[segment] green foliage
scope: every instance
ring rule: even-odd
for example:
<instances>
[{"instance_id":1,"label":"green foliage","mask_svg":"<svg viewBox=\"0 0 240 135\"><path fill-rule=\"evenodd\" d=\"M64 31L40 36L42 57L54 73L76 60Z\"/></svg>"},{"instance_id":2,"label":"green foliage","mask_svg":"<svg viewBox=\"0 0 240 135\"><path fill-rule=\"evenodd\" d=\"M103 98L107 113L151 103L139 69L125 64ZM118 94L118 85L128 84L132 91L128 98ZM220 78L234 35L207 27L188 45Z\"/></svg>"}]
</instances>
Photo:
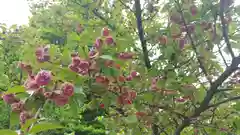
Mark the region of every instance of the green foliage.
<instances>
[{"instance_id":1,"label":"green foliage","mask_svg":"<svg viewBox=\"0 0 240 135\"><path fill-rule=\"evenodd\" d=\"M1 59L0 74L1 72L0 86L6 94L14 93L25 105L20 114L15 112L9 113L8 107L3 107L1 114L4 118L9 119L8 125L1 127L13 129L17 128L25 133L50 134L81 134L92 135L109 133L113 135L122 134L151 134L155 135L164 134L187 135L196 134L239 134L239 99L240 94L238 90L239 78L238 66L240 62L239 57L234 56L238 50L239 34L238 28L239 6L230 7L231 3L227 3L223 0L219 1L167 0L168 1L156 0L143 1L135 0L119 0L107 1L97 0L93 1L85 0L60 0L56 3L46 2L32 5L32 11L33 15L30 19L29 25L17 32L7 32L10 34L1 34L2 42L0 42ZM16 68L19 60L32 68L31 73L25 68ZM39 60L37 49L43 49L44 55L49 57ZM41 91L37 88L30 88L31 80L40 86L46 91ZM31 114L24 124L22 116L23 110ZM67 89L63 86L66 82L74 85L71 94L71 88ZM41 72L45 72L44 80L36 81ZM51 72L51 79L45 74L47 70ZM71 56L73 52L77 52L79 57ZM10 134L11 130L1 130ZM7 30L6 26L2 26L3 31ZM230 64L226 59L234 60ZM43 81L47 81L47 85L42 85ZM86 67L90 69L84 74ZM101 43L99 48L93 48ZM17 29L13 25L11 29ZM106 36L108 32L111 36ZM13 105L12 110L16 109Z\"/></svg>"}]
</instances>

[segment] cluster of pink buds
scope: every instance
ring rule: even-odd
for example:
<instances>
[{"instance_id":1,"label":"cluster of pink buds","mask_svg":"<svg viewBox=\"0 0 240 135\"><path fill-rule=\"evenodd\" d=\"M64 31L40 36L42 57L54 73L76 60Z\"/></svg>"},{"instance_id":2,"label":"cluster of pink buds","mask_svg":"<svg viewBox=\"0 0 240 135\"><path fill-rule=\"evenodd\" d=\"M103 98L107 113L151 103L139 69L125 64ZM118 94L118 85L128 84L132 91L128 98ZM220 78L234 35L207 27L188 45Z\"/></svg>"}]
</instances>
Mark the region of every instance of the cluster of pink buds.
<instances>
[{"instance_id":1,"label":"cluster of pink buds","mask_svg":"<svg viewBox=\"0 0 240 135\"><path fill-rule=\"evenodd\" d=\"M175 101L181 103L185 102L187 100L184 98L176 98Z\"/></svg>"},{"instance_id":2,"label":"cluster of pink buds","mask_svg":"<svg viewBox=\"0 0 240 135\"><path fill-rule=\"evenodd\" d=\"M195 29L195 24L190 24L186 26L181 26L181 32L189 32L189 34L190 34L194 33Z\"/></svg>"},{"instance_id":3,"label":"cluster of pink buds","mask_svg":"<svg viewBox=\"0 0 240 135\"><path fill-rule=\"evenodd\" d=\"M20 62L18 63L18 67L22 70L27 72L29 74L27 75L32 75L32 69L31 65Z\"/></svg>"},{"instance_id":4,"label":"cluster of pink buds","mask_svg":"<svg viewBox=\"0 0 240 135\"><path fill-rule=\"evenodd\" d=\"M30 114L30 113L26 111L22 111L19 116L20 122L21 124L25 124L26 120L31 119L32 118L32 114Z\"/></svg>"},{"instance_id":5,"label":"cluster of pink buds","mask_svg":"<svg viewBox=\"0 0 240 135\"><path fill-rule=\"evenodd\" d=\"M157 83L159 79L160 78L156 77L152 79L151 84L151 88L152 90L156 90L156 91L160 89L157 87Z\"/></svg>"},{"instance_id":6,"label":"cluster of pink buds","mask_svg":"<svg viewBox=\"0 0 240 135\"><path fill-rule=\"evenodd\" d=\"M132 71L129 76L126 77L126 81L131 81L135 78L136 78L140 77L140 74L138 72L134 71Z\"/></svg>"},{"instance_id":7,"label":"cluster of pink buds","mask_svg":"<svg viewBox=\"0 0 240 135\"><path fill-rule=\"evenodd\" d=\"M42 70L38 72L36 76L28 76L28 78L25 82L24 85L27 90L38 90L41 86L45 86L49 84L51 80L51 76L52 76L51 72L46 70Z\"/></svg>"},{"instance_id":8,"label":"cluster of pink buds","mask_svg":"<svg viewBox=\"0 0 240 135\"><path fill-rule=\"evenodd\" d=\"M49 49L49 47L47 46L45 47L38 47L35 52L36 57L39 63L40 62L45 62L50 60Z\"/></svg>"},{"instance_id":9,"label":"cluster of pink buds","mask_svg":"<svg viewBox=\"0 0 240 135\"><path fill-rule=\"evenodd\" d=\"M180 50L184 49L185 46L187 42L188 41L184 38L177 38L176 41L180 49Z\"/></svg>"},{"instance_id":10,"label":"cluster of pink buds","mask_svg":"<svg viewBox=\"0 0 240 135\"><path fill-rule=\"evenodd\" d=\"M99 50L100 50L103 45L103 44L110 45L115 45L116 44L113 38L110 34L110 30L106 27L104 27L101 32L101 37L96 38L94 46L95 47Z\"/></svg>"},{"instance_id":11,"label":"cluster of pink buds","mask_svg":"<svg viewBox=\"0 0 240 135\"><path fill-rule=\"evenodd\" d=\"M196 5L191 5L190 7L190 11L192 15L193 16L197 15L198 9Z\"/></svg>"},{"instance_id":12,"label":"cluster of pink buds","mask_svg":"<svg viewBox=\"0 0 240 135\"><path fill-rule=\"evenodd\" d=\"M134 57L134 53L130 52L122 52L118 54L118 58L124 60L133 59Z\"/></svg>"},{"instance_id":13,"label":"cluster of pink buds","mask_svg":"<svg viewBox=\"0 0 240 135\"><path fill-rule=\"evenodd\" d=\"M72 63L69 65L69 69L79 74L84 75L88 74L90 66L90 62L86 60L81 59L78 55L74 54L73 56L72 54Z\"/></svg>"},{"instance_id":14,"label":"cluster of pink buds","mask_svg":"<svg viewBox=\"0 0 240 135\"><path fill-rule=\"evenodd\" d=\"M4 102L8 104L12 104L18 102L19 102L19 98L18 100L14 94L3 94L2 98Z\"/></svg>"},{"instance_id":15,"label":"cluster of pink buds","mask_svg":"<svg viewBox=\"0 0 240 135\"><path fill-rule=\"evenodd\" d=\"M62 106L66 105L69 101L69 98L74 95L74 85L72 83L66 82L62 84L61 87L61 91L57 91L45 92L44 94L45 98L50 100L54 101L57 106Z\"/></svg>"},{"instance_id":16,"label":"cluster of pink buds","mask_svg":"<svg viewBox=\"0 0 240 135\"><path fill-rule=\"evenodd\" d=\"M147 115L145 112L137 112L135 113L138 119L139 119Z\"/></svg>"},{"instance_id":17,"label":"cluster of pink buds","mask_svg":"<svg viewBox=\"0 0 240 135\"><path fill-rule=\"evenodd\" d=\"M17 97L13 94L3 94L2 99L3 99L5 103L10 104L11 106L12 111L19 114L20 122L22 124L24 124L28 118L29 119L33 117L26 111L24 105L24 101L23 103L20 99L16 98Z\"/></svg>"},{"instance_id":18,"label":"cluster of pink buds","mask_svg":"<svg viewBox=\"0 0 240 135\"><path fill-rule=\"evenodd\" d=\"M132 104L133 100L136 98L137 94L135 91L129 91L122 93L119 97L118 95L117 101L119 104L124 105L128 104Z\"/></svg>"}]
</instances>

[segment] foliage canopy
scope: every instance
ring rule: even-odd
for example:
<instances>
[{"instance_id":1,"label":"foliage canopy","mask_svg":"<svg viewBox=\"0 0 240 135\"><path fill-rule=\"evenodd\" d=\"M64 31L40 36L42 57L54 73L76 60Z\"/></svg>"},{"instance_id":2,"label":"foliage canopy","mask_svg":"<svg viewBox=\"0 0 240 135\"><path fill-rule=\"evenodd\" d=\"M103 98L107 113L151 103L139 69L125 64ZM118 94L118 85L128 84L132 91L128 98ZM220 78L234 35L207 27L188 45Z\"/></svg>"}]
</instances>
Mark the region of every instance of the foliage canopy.
<instances>
[{"instance_id":1,"label":"foliage canopy","mask_svg":"<svg viewBox=\"0 0 240 135\"><path fill-rule=\"evenodd\" d=\"M220 134L233 135L240 134L240 120L239 113L240 107L239 78L240 74L239 69L240 60L239 51L239 23L238 19L240 12L240 6L235 6L232 0L118 0L61 0L57 1L48 1L38 4L32 3L32 16L29 22L29 26L22 27L20 31L1 34L1 51L7 55L0 55L3 63L1 84L3 89L7 88L2 96L4 101L11 105L11 126L20 125L19 129L25 134L33 134L52 129L60 129L68 127L62 122L68 120L78 124L78 120L86 119L99 122L103 124L107 134L113 135L117 134L150 135L181 135ZM58 123L51 116L50 108L57 108L61 116ZM11 130L0 130L0 133L17 134ZM86 110L95 115L83 115ZM17 67L16 61L21 61ZM18 35L16 39L13 35Z\"/></svg>"}]
</instances>

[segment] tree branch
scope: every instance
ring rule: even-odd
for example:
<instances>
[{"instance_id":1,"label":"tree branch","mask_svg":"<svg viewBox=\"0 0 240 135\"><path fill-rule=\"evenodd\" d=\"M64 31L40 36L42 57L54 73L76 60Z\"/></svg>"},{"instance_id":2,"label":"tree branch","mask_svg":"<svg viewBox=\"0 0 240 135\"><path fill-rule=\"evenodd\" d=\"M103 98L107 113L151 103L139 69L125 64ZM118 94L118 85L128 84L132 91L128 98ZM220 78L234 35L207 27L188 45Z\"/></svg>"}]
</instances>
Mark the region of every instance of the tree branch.
<instances>
[{"instance_id":1,"label":"tree branch","mask_svg":"<svg viewBox=\"0 0 240 135\"><path fill-rule=\"evenodd\" d=\"M135 14L137 23L138 35L140 39L141 43L141 45L143 53L145 65L149 70L151 67L150 60L149 60L147 47L146 40L144 38L144 32L142 24L142 16L141 5L140 0L135 0L135 6L136 10Z\"/></svg>"},{"instance_id":2,"label":"tree branch","mask_svg":"<svg viewBox=\"0 0 240 135\"><path fill-rule=\"evenodd\" d=\"M212 83L204 99L200 104L200 106L196 109L195 110L194 114L189 118L188 119L184 119L181 125L176 129L175 134L176 135L180 135L181 131L186 127L190 125L190 120L191 118L195 118L199 116L200 116L200 114L209 108L209 104L214 95L218 90L217 88L235 71L238 69L238 65L240 64L240 56L233 58L231 66L226 69L218 78L215 82ZM226 102L228 102L227 100Z\"/></svg>"},{"instance_id":3,"label":"tree branch","mask_svg":"<svg viewBox=\"0 0 240 135\"><path fill-rule=\"evenodd\" d=\"M240 96L235 96L237 97L233 97L222 101L215 104L209 105L208 108L214 107L218 107L220 105L231 101L238 100L240 99Z\"/></svg>"},{"instance_id":4,"label":"tree branch","mask_svg":"<svg viewBox=\"0 0 240 135\"><path fill-rule=\"evenodd\" d=\"M228 65L225 58L224 58L223 54L219 45L217 43L218 51L219 53L222 58L225 65L227 68Z\"/></svg>"},{"instance_id":5,"label":"tree branch","mask_svg":"<svg viewBox=\"0 0 240 135\"><path fill-rule=\"evenodd\" d=\"M178 115L176 116L180 116L182 118L188 118L186 116L180 113L175 111L168 106L162 106L156 105L152 105L145 103L142 104L147 105L151 107L152 108L156 108L164 110L164 111L172 113Z\"/></svg>"},{"instance_id":6,"label":"tree branch","mask_svg":"<svg viewBox=\"0 0 240 135\"><path fill-rule=\"evenodd\" d=\"M226 44L230 54L233 59L235 56L230 43L228 35L228 28L226 24L226 22L224 16L224 4L226 0L220 0L220 16L222 27L222 33Z\"/></svg>"},{"instance_id":7,"label":"tree branch","mask_svg":"<svg viewBox=\"0 0 240 135\"><path fill-rule=\"evenodd\" d=\"M97 9L93 9L92 11L94 15L106 23L110 29L111 28L113 31L115 28L116 27L112 25L106 20L108 19L106 19L102 16L101 15L101 14L97 12Z\"/></svg>"}]
</instances>

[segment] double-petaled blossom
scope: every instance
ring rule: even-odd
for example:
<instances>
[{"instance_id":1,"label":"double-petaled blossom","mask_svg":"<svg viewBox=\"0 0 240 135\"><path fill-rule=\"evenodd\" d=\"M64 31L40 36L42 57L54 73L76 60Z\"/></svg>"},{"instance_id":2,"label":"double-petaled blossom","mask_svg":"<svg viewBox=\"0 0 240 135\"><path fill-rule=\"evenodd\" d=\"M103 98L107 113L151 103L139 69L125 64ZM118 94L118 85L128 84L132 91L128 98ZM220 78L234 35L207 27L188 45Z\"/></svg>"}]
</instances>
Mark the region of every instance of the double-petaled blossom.
<instances>
[{"instance_id":1,"label":"double-petaled blossom","mask_svg":"<svg viewBox=\"0 0 240 135\"><path fill-rule=\"evenodd\" d=\"M47 46L45 47L38 47L35 52L36 57L39 62L42 62L49 61L50 57L49 52L49 47Z\"/></svg>"}]
</instances>

